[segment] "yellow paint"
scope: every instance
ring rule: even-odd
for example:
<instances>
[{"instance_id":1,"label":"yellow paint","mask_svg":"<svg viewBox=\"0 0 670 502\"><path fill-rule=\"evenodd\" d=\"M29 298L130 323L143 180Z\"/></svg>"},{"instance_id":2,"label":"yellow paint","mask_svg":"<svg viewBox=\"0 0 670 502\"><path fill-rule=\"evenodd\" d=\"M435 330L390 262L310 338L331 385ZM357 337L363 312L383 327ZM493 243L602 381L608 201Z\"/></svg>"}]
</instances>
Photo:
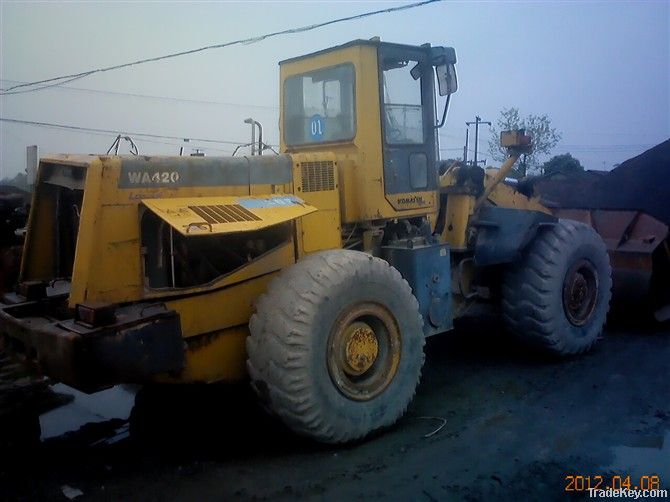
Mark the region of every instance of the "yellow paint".
<instances>
[{"instance_id":1,"label":"yellow paint","mask_svg":"<svg viewBox=\"0 0 670 502\"><path fill-rule=\"evenodd\" d=\"M80 213L81 216L73 269L69 305L73 308L78 304L88 301L99 301L95 292L89 296L89 283L95 282L95 286L91 285L99 291L120 288L126 286L113 277L98 275L97 270L101 265L107 270L125 267L126 261L115 263L103 254L109 242L106 232L110 231L118 225L123 225L123 221L106 218L103 223L102 217L105 191L109 189L102 181L104 169L104 161L100 159L94 159L87 168L84 190L84 196ZM137 239L139 235L139 227L135 224L129 228L121 229L115 232L117 236L121 234L124 240ZM138 296L114 292L111 296L125 298ZM139 254L133 254L129 259L139 261ZM133 250L139 251L139 242Z\"/></svg>"},{"instance_id":2,"label":"yellow paint","mask_svg":"<svg viewBox=\"0 0 670 502\"><path fill-rule=\"evenodd\" d=\"M212 235L257 230L295 219L318 210L296 197L283 195L260 196L234 197L230 196L208 197L142 199L142 203L184 236ZM248 202L264 206L262 207L249 207L244 204ZM209 222L204 216L210 216ZM233 218L237 220L228 221Z\"/></svg>"},{"instance_id":3,"label":"yellow paint","mask_svg":"<svg viewBox=\"0 0 670 502\"><path fill-rule=\"evenodd\" d=\"M257 297L265 291L272 274L268 274L233 285L229 287L210 291L204 294L186 296L175 300L165 299L167 307L180 313L183 337L187 338L214 331L247 323L252 313L254 303Z\"/></svg>"},{"instance_id":4,"label":"yellow paint","mask_svg":"<svg viewBox=\"0 0 670 502\"><path fill-rule=\"evenodd\" d=\"M473 213L475 200L473 196L466 194L458 194L454 193L448 195L445 226L442 235L441 241L449 243L453 249L462 249L466 247L468 222L470 217Z\"/></svg>"},{"instance_id":5,"label":"yellow paint","mask_svg":"<svg viewBox=\"0 0 670 502\"><path fill-rule=\"evenodd\" d=\"M436 191L429 191L425 192L414 192L394 194L388 194L386 197L391 206L398 212L395 216L405 216L405 212L412 210L423 209L424 212L432 210L436 205L435 201L436 195Z\"/></svg>"},{"instance_id":6,"label":"yellow paint","mask_svg":"<svg viewBox=\"0 0 670 502\"><path fill-rule=\"evenodd\" d=\"M443 174L438 178L438 184L440 188L445 188L450 187L456 184L455 172L455 168L458 164L454 164Z\"/></svg>"},{"instance_id":7,"label":"yellow paint","mask_svg":"<svg viewBox=\"0 0 670 502\"><path fill-rule=\"evenodd\" d=\"M188 341L185 353L185 367L178 375L158 375L155 380L162 382L189 382L210 383L223 380L228 381L238 381L247 378L245 362L246 358L245 340L248 335L248 327L243 325L203 335L195 339Z\"/></svg>"},{"instance_id":8,"label":"yellow paint","mask_svg":"<svg viewBox=\"0 0 670 502\"><path fill-rule=\"evenodd\" d=\"M249 195L249 187L234 186L130 189L117 189L122 157L112 157L58 155L42 158L40 168L40 174L50 165L77 166L85 170L84 196L80 212L80 229L77 240L69 301L70 308L84 302L122 303L201 293L244 281L279 270L294 262L293 246L289 243L264 255L245 267L204 286L166 290L153 290L145 286L141 254L139 225L142 200L160 197L160 201L174 201L177 195L187 196L189 200L207 196L225 197ZM56 186L38 182L35 193L36 203L30 217L34 223L30 225L26 241L22 280L51 279L55 276L53 239ZM316 208L296 205L300 213L314 212ZM284 187L275 187L276 192Z\"/></svg>"},{"instance_id":9,"label":"yellow paint","mask_svg":"<svg viewBox=\"0 0 670 502\"><path fill-rule=\"evenodd\" d=\"M484 192L477 198L467 190L457 185L456 171L458 168L454 165L438 178L440 190L446 194L446 214L445 224L441 237L441 241L449 243L454 249L465 249L467 245L469 221L479 208L487 204L524 210L532 210L552 214L549 210L541 204L537 198L529 198L503 183L504 179L518 159L518 155L511 155L499 169L489 169L485 172L484 183Z\"/></svg>"},{"instance_id":10,"label":"yellow paint","mask_svg":"<svg viewBox=\"0 0 670 502\"><path fill-rule=\"evenodd\" d=\"M306 203L318 208L318 211L302 217L297 223L298 249L299 256L321 250L341 248L342 242L341 236L340 187L338 172L338 164L335 156L330 153L321 154L311 153L293 154L294 165L293 174L295 191ZM309 175L320 182L308 182Z\"/></svg>"},{"instance_id":11,"label":"yellow paint","mask_svg":"<svg viewBox=\"0 0 670 502\"><path fill-rule=\"evenodd\" d=\"M552 214L550 210L542 204L537 197L528 197L509 186L502 183L498 183L493 187L488 196L488 200L498 206L518 209L538 211L548 214ZM487 170L485 183L491 183L494 176L491 172L496 170Z\"/></svg>"},{"instance_id":12,"label":"yellow paint","mask_svg":"<svg viewBox=\"0 0 670 502\"><path fill-rule=\"evenodd\" d=\"M486 178L484 184L485 188L484 192L477 200L476 207L480 206L488 197L492 190L502 182L513 167L519 156L517 155L512 155L508 157L500 168L496 170L493 176Z\"/></svg>"},{"instance_id":13,"label":"yellow paint","mask_svg":"<svg viewBox=\"0 0 670 502\"><path fill-rule=\"evenodd\" d=\"M346 356L345 361L348 368L344 369L347 373L355 375L361 375L373 365L378 355L379 348L377 338L373 330L368 324L358 321L348 326L343 336Z\"/></svg>"}]
</instances>

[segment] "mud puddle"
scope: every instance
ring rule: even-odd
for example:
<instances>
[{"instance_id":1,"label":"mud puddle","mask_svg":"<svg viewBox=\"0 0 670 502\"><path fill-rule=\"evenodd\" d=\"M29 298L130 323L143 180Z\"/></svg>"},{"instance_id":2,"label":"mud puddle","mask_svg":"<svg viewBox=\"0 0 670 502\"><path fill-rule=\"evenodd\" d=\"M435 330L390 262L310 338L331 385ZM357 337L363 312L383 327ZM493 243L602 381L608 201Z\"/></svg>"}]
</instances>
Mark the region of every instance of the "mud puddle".
<instances>
[{"instance_id":1,"label":"mud puddle","mask_svg":"<svg viewBox=\"0 0 670 502\"><path fill-rule=\"evenodd\" d=\"M63 384L55 384L50 387L55 392L62 395L68 395L73 397L70 403L40 415L41 440L57 437L69 432L78 431L84 424L105 422L114 419L127 420L130 415L138 388L133 386L117 386L91 394L86 394Z\"/></svg>"},{"instance_id":2,"label":"mud puddle","mask_svg":"<svg viewBox=\"0 0 670 502\"><path fill-rule=\"evenodd\" d=\"M645 476L657 476L666 483L670 482L670 431L663 436L648 436L639 438L630 445L624 445L613 448L614 460L606 469L613 471L626 473L634 479L640 479Z\"/></svg>"}]
</instances>

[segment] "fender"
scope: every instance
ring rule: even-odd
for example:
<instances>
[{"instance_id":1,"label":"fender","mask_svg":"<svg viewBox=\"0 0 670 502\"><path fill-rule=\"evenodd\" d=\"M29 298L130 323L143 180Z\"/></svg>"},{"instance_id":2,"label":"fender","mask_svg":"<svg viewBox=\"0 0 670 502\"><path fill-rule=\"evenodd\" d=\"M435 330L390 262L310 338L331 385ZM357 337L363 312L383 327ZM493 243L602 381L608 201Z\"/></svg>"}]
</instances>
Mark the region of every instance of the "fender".
<instances>
[{"instance_id":1,"label":"fender","mask_svg":"<svg viewBox=\"0 0 670 502\"><path fill-rule=\"evenodd\" d=\"M535 237L541 228L554 225L559 221L555 216L538 211L534 211L489 206L480 208L470 225L476 229L476 239L474 247L474 263L479 266L487 266L514 262L520 257L523 250Z\"/></svg>"}]
</instances>

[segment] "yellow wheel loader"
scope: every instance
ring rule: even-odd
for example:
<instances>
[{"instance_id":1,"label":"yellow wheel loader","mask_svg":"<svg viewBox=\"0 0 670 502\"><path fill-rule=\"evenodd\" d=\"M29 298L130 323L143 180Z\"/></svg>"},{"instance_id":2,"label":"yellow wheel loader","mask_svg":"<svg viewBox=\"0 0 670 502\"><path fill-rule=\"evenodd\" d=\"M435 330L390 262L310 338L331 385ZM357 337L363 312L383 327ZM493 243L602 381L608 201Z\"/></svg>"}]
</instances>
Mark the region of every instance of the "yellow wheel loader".
<instances>
[{"instance_id":1,"label":"yellow wheel loader","mask_svg":"<svg viewBox=\"0 0 670 502\"><path fill-rule=\"evenodd\" d=\"M360 40L281 62L281 155L238 158L58 155L41 158L31 209L19 284L0 304L0 328L8 349L37 371L71 386L89 391L117 383L234 381L249 378L262 403L296 432L324 442L347 442L394 423L406 411L420 378L425 337L447 331L474 304L499 308L509 329L532 344L559 354L577 354L590 348L601 333L610 300L610 267L604 243L589 226L554 217L545 207L510 188L503 180L519 156L530 148L530 138L521 131L503 132L501 140L511 154L500 169L442 164L438 157L438 130L445 122L449 98L457 89L454 49Z\"/></svg>"}]
</instances>

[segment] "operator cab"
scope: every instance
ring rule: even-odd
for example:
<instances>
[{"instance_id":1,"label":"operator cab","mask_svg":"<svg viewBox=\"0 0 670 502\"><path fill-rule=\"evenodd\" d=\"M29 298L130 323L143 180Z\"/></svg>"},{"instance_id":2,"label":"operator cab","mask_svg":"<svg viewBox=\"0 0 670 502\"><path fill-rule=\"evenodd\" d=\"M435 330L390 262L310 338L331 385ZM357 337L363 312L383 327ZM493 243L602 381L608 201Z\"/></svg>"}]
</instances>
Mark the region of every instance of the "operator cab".
<instances>
[{"instance_id":1,"label":"operator cab","mask_svg":"<svg viewBox=\"0 0 670 502\"><path fill-rule=\"evenodd\" d=\"M370 212L383 217L397 209L431 208L435 198L422 193L437 190L438 130L444 123L449 95L456 91L455 52L452 48L408 45L381 42L374 40L359 40L318 52L281 62L281 149L288 153L332 151L346 155L372 175L381 171L373 178L384 181L381 193L387 201L370 208ZM447 97L437 117L436 78L439 95ZM344 190L352 193L356 190L347 179L340 165L340 175L344 177ZM356 183L361 188L367 183L359 179Z\"/></svg>"},{"instance_id":2,"label":"operator cab","mask_svg":"<svg viewBox=\"0 0 670 502\"><path fill-rule=\"evenodd\" d=\"M456 92L457 86L455 67L456 58L454 48L432 47L428 44L413 46L362 40L357 40L340 46L284 61L280 65L293 62L312 59L334 52L357 46L371 46L377 49L378 70L385 142L389 145L402 145L423 144L430 138L431 126L435 127L434 102L434 77L437 77L440 97ZM287 146L295 147L327 143L352 141L356 135L355 83L356 79L355 62L346 63L317 69L303 73L288 76L283 82L283 138Z\"/></svg>"}]
</instances>

